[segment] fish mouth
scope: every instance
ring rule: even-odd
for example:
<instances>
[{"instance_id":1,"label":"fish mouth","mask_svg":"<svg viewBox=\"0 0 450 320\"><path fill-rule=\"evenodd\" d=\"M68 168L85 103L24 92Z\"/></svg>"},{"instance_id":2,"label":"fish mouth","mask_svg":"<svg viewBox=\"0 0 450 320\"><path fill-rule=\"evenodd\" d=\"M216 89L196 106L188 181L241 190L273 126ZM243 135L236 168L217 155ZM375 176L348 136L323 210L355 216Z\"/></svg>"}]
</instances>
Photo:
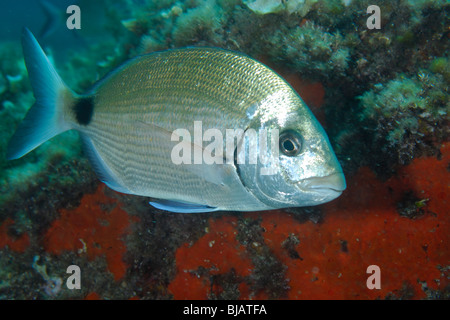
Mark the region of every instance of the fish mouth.
<instances>
[{"instance_id":1,"label":"fish mouth","mask_svg":"<svg viewBox=\"0 0 450 320\"><path fill-rule=\"evenodd\" d=\"M299 183L299 187L304 190L315 191L321 193L334 193L339 194L343 192L346 188L346 183L344 175L342 172L337 172L330 175L325 176L321 177L313 177L305 179Z\"/></svg>"}]
</instances>

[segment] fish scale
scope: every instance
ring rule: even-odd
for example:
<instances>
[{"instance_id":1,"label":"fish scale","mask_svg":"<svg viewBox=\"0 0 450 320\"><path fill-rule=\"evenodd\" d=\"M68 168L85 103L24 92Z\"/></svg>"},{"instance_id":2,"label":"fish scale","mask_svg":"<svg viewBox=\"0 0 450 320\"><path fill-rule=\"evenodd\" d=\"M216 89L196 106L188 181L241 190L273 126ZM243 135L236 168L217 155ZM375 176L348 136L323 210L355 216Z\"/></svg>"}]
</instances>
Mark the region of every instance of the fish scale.
<instances>
[{"instance_id":1,"label":"fish scale","mask_svg":"<svg viewBox=\"0 0 450 320\"><path fill-rule=\"evenodd\" d=\"M25 29L22 40L25 59L36 101L9 143L7 153L9 159L19 158L52 137L67 130L74 129L80 132L85 151L100 179L115 191L154 198L151 204L158 208L178 212L203 212L219 210L250 211L319 204L337 198L345 188L344 176L323 129L298 95L282 78L266 66L243 54L215 48L191 48L168 50L134 58L110 73L86 94L78 95L65 86L30 32ZM240 129L246 132L270 132L267 137L276 139L281 132L279 144L275 140L275 149L250 149L248 139L241 135L236 137L237 144L248 148L258 156L265 155L269 162L245 163L236 162L238 149L233 150L234 161L209 164L175 164L172 158L173 148L182 146L183 153L196 150L201 153L210 142L196 141L194 129L196 120L202 125L202 133L209 129L216 129L214 139L221 139L226 147L226 129ZM172 141L171 137L177 137L177 129L186 129L192 137L178 137L183 141ZM226 150L214 150L219 157L224 157ZM280 139L289 140L285 144Z\"/></svg>"},{"instance_id":2,"label":"fish scale","mask_svg":"<svg viewBox=\"0 0 450 320\"><path fill-rule=\"evenodd\" d=\"M193 133L193 121L202 120L203 129L214 128L220 129L225 133L225 128L245 128L250 124L245 111L260 98L263 90L256 87L252 75L253 70L258 69L260 74L265 71L269 76L274 77L272 72L250 58L217 49L199 48L172 51L140 58L123 67L95 89L95 107L92 122L80 131L88 135L101 154L105 154L104 160L117 176L124 172L122 179L131 193L143 195L151 194L157 198L163 196L193 202L200 200L199 195L210 199L208 205L237 207L238 202L242 208L242 191L241 181L237 178L234 185L228 186L231 191L225 191L223 187L206 181L181 166L173 164L170 157L170 148L159 146L151 142L152 133L134 129L140 126L139 121L154 123L170 131L179 128L185 128ZM236 83L239 90L232 91L233 83L222 85L225 74ZM114 158L113 154L127 154L127 159ZM227 68L241 76L226 73ZM222 111L228 111L221 117L216 116ZM122 137L121 141L114 141L113 137ZM106 123L121 123L115 126L106 125ZM201 88L195 85L196 81L202 83ZM175 191L173 185L179 185ZM248 99L252 94L254 99ZM153 185L155 190L149 190Z\"/></svg>"}]
</instances>

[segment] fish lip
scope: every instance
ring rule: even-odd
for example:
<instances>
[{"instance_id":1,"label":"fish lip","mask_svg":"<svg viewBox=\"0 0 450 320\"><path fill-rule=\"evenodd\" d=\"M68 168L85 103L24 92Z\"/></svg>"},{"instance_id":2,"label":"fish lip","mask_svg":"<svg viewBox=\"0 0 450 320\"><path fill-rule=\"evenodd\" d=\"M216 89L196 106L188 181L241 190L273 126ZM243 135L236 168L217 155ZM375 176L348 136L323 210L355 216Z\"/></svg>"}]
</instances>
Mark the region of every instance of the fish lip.
<instances>
[{"instance_id":1,"label":"fish lip","mask_svg":"<svg viewBox=\"0 0 450 320\"><path fill-rule=\"evenodd\" d=\"M340 194L346 189L346 185L345 178L343 172L336 172L329 175L320 177L313 177L305 179L298 183L298 186L303 190L307 191L326 192L330 192Z\"/></svg>"}]
</instances>

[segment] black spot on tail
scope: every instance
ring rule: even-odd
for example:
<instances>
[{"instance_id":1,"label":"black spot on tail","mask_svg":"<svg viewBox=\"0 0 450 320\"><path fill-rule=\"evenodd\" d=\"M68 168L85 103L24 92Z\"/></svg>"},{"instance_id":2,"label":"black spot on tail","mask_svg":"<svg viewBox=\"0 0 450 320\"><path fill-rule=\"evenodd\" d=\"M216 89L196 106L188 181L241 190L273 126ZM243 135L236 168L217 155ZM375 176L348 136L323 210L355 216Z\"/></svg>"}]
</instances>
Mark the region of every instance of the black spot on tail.
<instances>
[{"instance_id":1,"label":"black spot on tail","mask_svg":"<svg viewBox=\"0 0 450 320\"><path fill-rule=\"evenodd\" d=\"M93 97L83 97L85 98L80 98L76 101L74 106L73 108L77 122L82 125L88 125L90 122L92 118L94 107L94 101Z\"/></svg>"}]
</instances>

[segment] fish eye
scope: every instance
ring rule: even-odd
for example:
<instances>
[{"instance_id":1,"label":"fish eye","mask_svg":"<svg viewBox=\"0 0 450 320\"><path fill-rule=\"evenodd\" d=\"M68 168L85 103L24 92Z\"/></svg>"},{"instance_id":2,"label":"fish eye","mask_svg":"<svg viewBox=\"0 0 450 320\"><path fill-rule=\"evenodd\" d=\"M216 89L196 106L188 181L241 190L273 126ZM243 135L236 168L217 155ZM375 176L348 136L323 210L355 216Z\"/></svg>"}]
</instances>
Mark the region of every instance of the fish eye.
<instances>
[{"instance_id":1,"label":"fish eye","mask_svg":"<svg viewBox=\"0 0 450 320\"><path fill-rule=\"evenodd\" d=\"M279 140L279 148L282 153L287 156L293 157L299 154L302 148L302 139L300 135L296 132L294 131L285 131L280 135Z\"/></svg>"}]
</instances>

